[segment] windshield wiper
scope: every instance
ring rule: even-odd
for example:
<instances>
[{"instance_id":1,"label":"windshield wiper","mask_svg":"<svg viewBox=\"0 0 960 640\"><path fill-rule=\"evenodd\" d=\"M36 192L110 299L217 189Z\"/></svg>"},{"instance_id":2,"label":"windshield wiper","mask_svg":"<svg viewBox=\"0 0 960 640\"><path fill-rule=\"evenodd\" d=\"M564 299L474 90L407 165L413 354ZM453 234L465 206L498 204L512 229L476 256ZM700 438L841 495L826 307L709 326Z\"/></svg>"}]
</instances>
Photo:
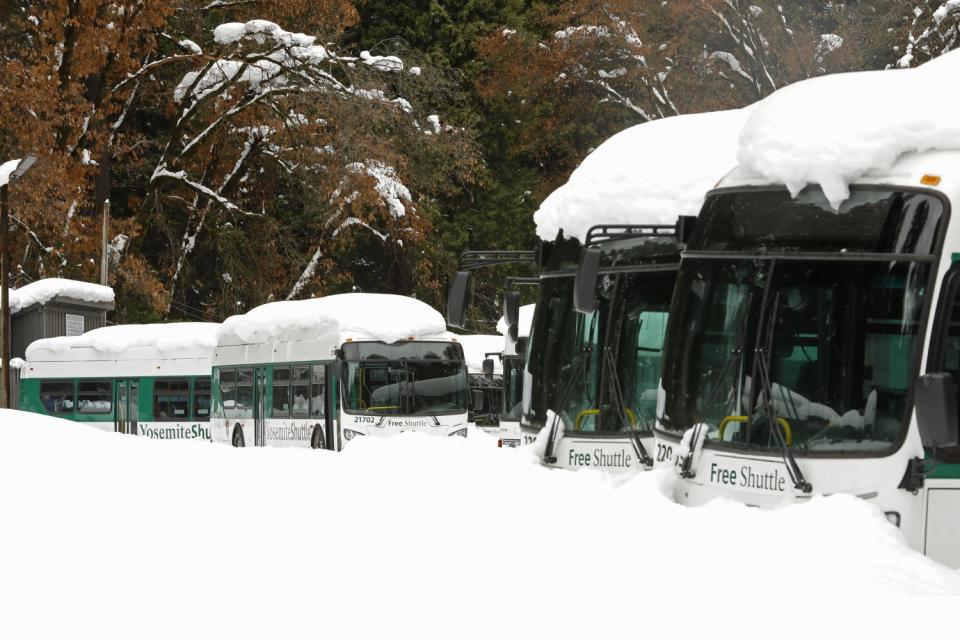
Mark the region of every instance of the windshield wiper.
<instances>
[{"instance_id":1,"label":"windshield wiper","mask_svg":"<svg viewBox=\"0 0 960 640\"><path fill-rule=\"evenodd\" d=\"M780 448L783 459L795 489L808 493L812 493L812 485L807 482L786 441L784 435L778 427L776 414L772 397L772 387L769 368L769 358L772 353L773 337L779 303L780 293L776 292L773 303L773 310L769 318L765 340L765 345L756 347L755 356L755 364L760 380L760 395L771 432ZM767 287L771 286L773 269Z\"/></svg>"},{"instance_id":2,"label":"windshield wiper","mask_svg":"<svg viewBox=\"0 0 960 640\"><path fill-rule=\"evenodd\" d=\"M588 360L587 356L592 353L592 348L586 348L577 353L574 359L575 367L562 392L556 405L557 411L554 412L554 419L552 423L543 459L544 463L551 464L557 462L557 458L553 454L553 445L557 427L561 420L559 412L564 407L582 370L585 368L585 364Z\"/></svg>"},{"instance_id":3,"label":"windshield wiper","mask_svg":"<svg viewBox=\"0 0 960 640\"><path fill-rule=\"evenodd\" d=\"M604 363L608 370L607 373L611 380L611 393L614 403L623 422L630 426L631 441L641 464L647 467L653 466L654 462L643 445L640 436L640 432L629 418L623 397L621 385L610 347L606 346L604 350Z\"/></svg>"}]
</instances>

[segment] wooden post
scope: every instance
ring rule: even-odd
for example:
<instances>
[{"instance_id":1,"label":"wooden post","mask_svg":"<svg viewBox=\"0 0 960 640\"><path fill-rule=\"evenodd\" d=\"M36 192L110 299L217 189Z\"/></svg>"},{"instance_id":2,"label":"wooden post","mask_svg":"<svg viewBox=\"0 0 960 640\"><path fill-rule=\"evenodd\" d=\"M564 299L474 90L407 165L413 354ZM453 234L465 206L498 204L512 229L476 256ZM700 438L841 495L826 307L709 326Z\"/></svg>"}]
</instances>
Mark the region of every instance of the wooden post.
<instances>
[{"instance_id":1,"label":"wooden post","mask_svg":"<svg viewBox=\"0 0 960 640\"><path fill-rule=\"evenodd\" d=\"M102 253L101 258L100 285L108 285L108 234L110 219L110 200L106 199L103 206L102 227L101 249Z\"/></svg>"},{"instance_id":2,"label":"wooden post","mask_svg":"<svg viewBox=\"0 0 960 640\"><path fill-rule=\"evenodd\" d=\"M0 391L0 407L11 408L10 397L10 326L11 316L9 308L9 272L10 268L8 226L9 207L8 196L8 185L4 184L0 189L0 251L2 251L2 260L0 260L0 311L0 320L2 320L2 359L2 381Z\"/></svg>"}]
</instances>

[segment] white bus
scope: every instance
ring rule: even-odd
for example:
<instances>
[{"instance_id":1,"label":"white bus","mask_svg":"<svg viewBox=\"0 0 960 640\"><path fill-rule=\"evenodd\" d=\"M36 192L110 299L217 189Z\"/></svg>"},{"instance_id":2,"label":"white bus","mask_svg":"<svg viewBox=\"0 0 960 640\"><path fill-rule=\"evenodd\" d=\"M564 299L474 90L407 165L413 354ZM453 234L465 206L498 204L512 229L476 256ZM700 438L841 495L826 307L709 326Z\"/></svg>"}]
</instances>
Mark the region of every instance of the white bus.
<instances>
[{"instance_id":1,"label":"white bus","mask_svg":"<svg viewBox=\"0 0 960 640\"><path fill-rule=\"evenodd\" d=\"M864 104L857 96L896 95L902 85L925 97L911 70L854 74L799 83L768 104L761 121L783 138L770 149L779 161L803 163L831 176L830 156L850 164L879 150L883 159L847 176L848 197L834 198L844 180L791 184L792 195L777 177L774 163L762 163L766 176L745 163L708 195L682 263L668 325L656 435L658 445L669 450L679 476L674 495L682 504L699 505L720 496L763 508L804 501L815 495L845 493L858 496L882 510L916 550L960 569L960 427L957 410L957 382L960 376L960 221L955 212L960 203L960 151L909 152L920 132L937 130L922 106L901 105L908 122L891 116L875 123L877 135L868 135L876 104ZM820 136L827 156L810 162ZM743 154L746 163L766 148L762 143ZM873 149L899 139L906 141L906 148ZM946 108L942 114L956 131L956 112ZM819 113L817 104L829 105L830 114ZM955 73L941 79L955 85ZM790 138L794 123L802 130Z\"/></svg>"},{"instance_id":2,"label":"white bus","mask_svg":"<svg viewBox=\"0 0 960 640\"><path fill-rule=\"evenodd\" d=\"M90 331L80 336L51 338L35 341L27 348L27 358L21 369L20 409L73 420L104 430L162 439L209 439L211 361L219 325L211 322L108 326Z\"/></svg>"},{"instance_id":3,"label":"white bus","mask_svg":"<svg viewBox=\"0 0 960 640\"><path fill-rule=\"evenodd\" d=\"M477 429L498 439L500 435L500 417L503 401L503 372L501 362L503 343L503 336L478 334L466 335L451 334L452 338L460 343L464 351L469 377L470 400L469 425L472 429Z\"/></svg>"},{"instance_id":4,"label":"white bus","mask_svg":"<svg viewBox=\"0 0 960 640\"><path fill-rule=\"evenodd\" d=\"M503 336L502 368L503 376L503 405L499 420L501 446L514 447L522 445L523 437L520 424L523 405L524 385L524 375L527 345L530 335L530 330L535 309L535 303L518 307L516 338L512 334L508 322L503 317L496 327Z\"/></svg>"},{"instance_id":5,"label":"white bus","mask_svg":"<svg viewBox=\"0 0 960 640\"><path fill-rule=\"evenodd\" d=\"M338 450L355 437L416 431L443 436L467 436L468 377L461 345L446 334L443 316L420 300L389 294L342 294L307 300L268 303L239 316L228 318L221 327L213 360L214 404L211 431L213 441L237 446L293 446Z\"/></svg>"},{"instance_id":6,"label":"white bus","mask_svg":"<svg viewBox=\"0 0 960 640\"><path fill-rule=\"evenodd\" d=\"M538 438L545 443L543 461L547 465L571 469L587 468L628 473L646 470L667 453L654 447L653 430L666 321L683 247L706 192L736 164L737 131L747 114L744 110L670 117L631 127L600 145L571 176L570 181L545 200L535 217L540 238L540 287L527 355L521 430L525 442Z\"/></svg>"}]
</instances>

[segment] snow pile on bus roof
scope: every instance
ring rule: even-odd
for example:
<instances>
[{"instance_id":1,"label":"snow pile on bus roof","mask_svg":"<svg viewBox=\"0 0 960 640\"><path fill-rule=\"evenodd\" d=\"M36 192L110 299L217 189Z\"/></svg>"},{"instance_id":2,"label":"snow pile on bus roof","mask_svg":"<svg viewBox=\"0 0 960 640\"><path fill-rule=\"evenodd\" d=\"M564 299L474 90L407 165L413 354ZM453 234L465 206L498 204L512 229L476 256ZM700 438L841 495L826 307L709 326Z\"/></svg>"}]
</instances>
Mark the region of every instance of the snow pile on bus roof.
<instances>
[{"instance_id":1,"label":"snow pile on bus roof","mask_svg":"<svg viewBox=\"0 0 960 640\"><path fill-rule=\"evenodd\" d=\"M292 341L313 339L324 333L336 333L345 338L356 340L375 340L390 343L409 337L443 339L446 333L446 323L442 315L426 303L413 298L391 294L352 293L333 295L311 299L273 302L259 306L244 314L227 318L220 327L219 344L239 343L243 344L276 341Z\"/></svg>"},{"instance_id":2,"label":"snow pile on bus roof","mask_svg":"<svg viewBox=\"0 0 960 640\"><path fill-rule=\"evenodd\" d=\"M82 301L107 304L114 302L115 297L113 289L107 286L62 278L46 278L28 284L9 292L10 312L14 314L35 304L45 304L57 297L69 298Z\"/></svg>"},{"instance_id":3,"label":"snow pile on bus roof","mask_svg":"<svg viewBox=\"0 0 960 640\"><path fill-rule=\"evenodd\" d=\"M741 134L738 155L743 168L772 181L783 183L795 195L808 183L819 184L835 209L849 196L849 184L868 173L889 171L901 155L911 152L960 149L960 119L956 114L960 101L960 50L943 55L916 68L834 74L810 79L781 88L754 106Z\"/></svg>"},{"instance_id":4,"label":"snow pile on bus roof","mask_svg":"<svg viewBox=\"0 0 960 640\"><path fill-rule=\"evenodd\" d=\"M588 229L597 224L675 224L679 215L698 215L705 193L736 165L737 136L747 115L747 109L674 116L633 126L611 137L593 151L572 174L567 182L544 200L534 216L538 235L542 240L553 241L562 229L564 236L585 240Z\"/></svg>"},{"instance_id":5,"label":"snow pile on bus roof","mask_svg":"<svg viewBox=\"0 0 960 640\"><path fill-rule=\"evenodd\" d=\"M903 535L872 502L845 495L821 496L778 510L759 510L721 499L701 508L680 507L664 495L674 475L669 468L620 479L591 470L572 472L544 469L527 449L497 449L487 439L435 437L423 434L355 438L342 453L286 448L234 448L201 442L151 441L34 414L0 410L0 507L5 525L0 529L1 602L0 638L311 638L321 631L332 638L618 638L635 629L667 638L716 638L721 628L737 629L736 638L822 638L848 627L864 638L911 637L920 625L931 630L954 628L957 610L939 598L903 598L907 595L960 595L960 575L906 548Z\"/></svg>"},{"instance_id":6,"label":"snow pile on bus roof","mask_svg":"<svg viewBox=\"0 0 960 640\"><path fill-rule=\"evenodd\" d=\"M92 330L79 336L48 338L33 342L26 350L27 362L50 361L71 361L79 359L121 359L210 358L217 344L216 339L219 323L184 322L180 323L115 325Z\"/></svg>"},{"instance_id":7,"label":"snow pile on bus roof","mask_svg":"<svg viewBox=\"0 0 960 640\"><path fill-rule=\"evenodd\" d=\"M487 353L502 353L504 348L504 337L500 335L461 335L453 334L463 347L466 365L471 373L482 373L482 365ZM494 373L502 373L502 364L499 357L491 356L494 364Z\"/></svg>"},{"instance_id":8,"label":"snow pile on bus roof","mask_svg":"<svg viewBox=\"0 0 960 640\"><path fill-rule=\"evenodd\" d=\"M525 338L529 337L536 304L528 304L520 307L518 321L518 338ZM498 332L502 335L506 335L507 331L507 325L505 317L501 317L497 325Z\"/></svg>"}]
</instances>

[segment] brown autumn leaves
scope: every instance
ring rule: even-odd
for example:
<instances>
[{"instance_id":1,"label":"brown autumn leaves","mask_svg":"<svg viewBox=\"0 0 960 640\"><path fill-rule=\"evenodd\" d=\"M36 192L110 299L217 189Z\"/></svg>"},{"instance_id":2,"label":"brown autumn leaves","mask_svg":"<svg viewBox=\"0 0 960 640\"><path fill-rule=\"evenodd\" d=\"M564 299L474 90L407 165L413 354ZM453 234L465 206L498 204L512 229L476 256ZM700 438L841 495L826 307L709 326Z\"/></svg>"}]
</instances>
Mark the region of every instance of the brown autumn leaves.
<instances>
[{"instance_id":1,"label":"brown autumn leaves","mask_svg":"<svg viewBox=\"0 0 960 640\"><path fill-rule=\"evenodd\" d=\"M452 257L437 241L436 228L446 206L485 186L484 147L468 117L454 123L454 97L467 86L481 115L502 121L502 144L541 174L530 208L563 180L590 149L617 130L652 118L746 105L793 81L821 73L895 65L912 41L916 63L945 49L956 35L956 17L933 21L938 2L775 3L716 0L617 0L532 3L523 29L493 24L477 44L480 64L472 77L431 67L407 51L401 67L337 47L344 33L358 18L353 4L344 0L177 0L148 2L90 0L0 1L0 161L34 151L42 160L14 190L14 276L23 280L52 276L97 279L102 200L112 199L111 282L118 290L121 321L172 318L217 320L265 301L360 288L417 295L437 305ZM315 36L326 56L261 31L227 44L214 41L213 29L222 22L267 19L287 30Z\"/></svg>"}]
</instances>

